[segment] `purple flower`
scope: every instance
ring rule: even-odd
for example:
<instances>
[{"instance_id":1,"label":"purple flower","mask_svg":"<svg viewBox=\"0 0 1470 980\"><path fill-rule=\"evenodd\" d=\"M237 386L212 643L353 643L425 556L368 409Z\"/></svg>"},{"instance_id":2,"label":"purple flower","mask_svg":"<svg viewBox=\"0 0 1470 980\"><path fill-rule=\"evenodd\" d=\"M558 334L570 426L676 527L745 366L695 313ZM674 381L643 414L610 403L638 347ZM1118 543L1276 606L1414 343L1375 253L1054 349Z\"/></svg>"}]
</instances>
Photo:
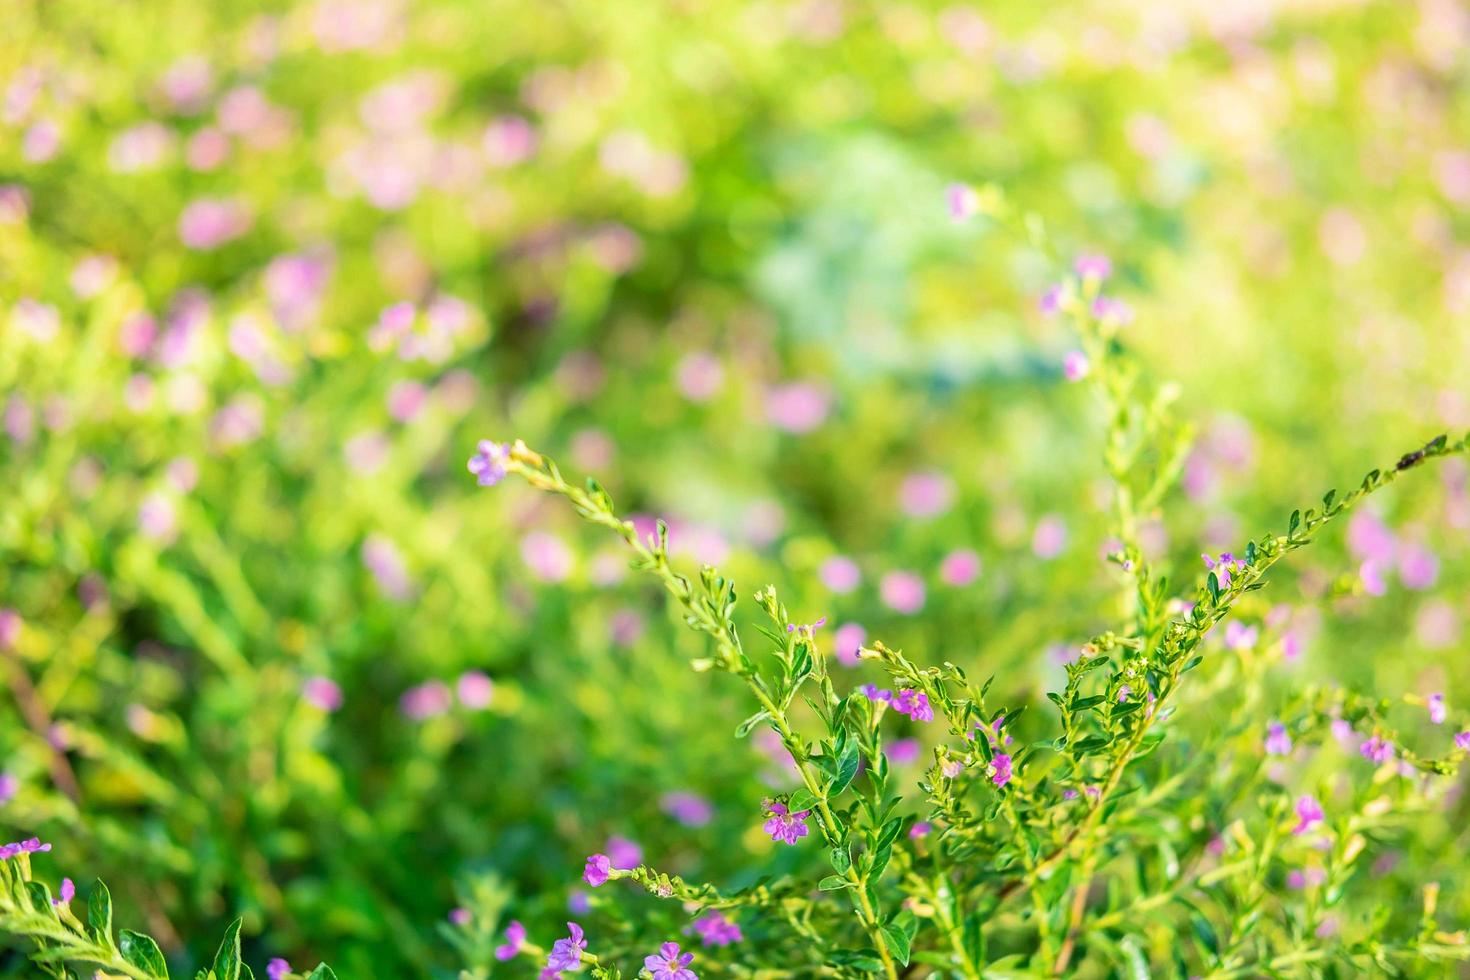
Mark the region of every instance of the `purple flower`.
<instances>
[{"instance_id":1,"label":"purple flower","mask_svg":"<svg viewBox=\"0 0 1470 980\"><path fill-rule=\"evenodd\" d=\"M679 943L667 942L660 946L659 953L645 958L645 967L652 975L653 980L697 980L696 974L686 968L695 956L691 953L680 953Z\"/></svg>"},{"instance_id":2,"label":"purple flower","mask_svg":"<svg viewBox=\"0 0 1470 980\"><path fill-rule=\"evenodd\" d=\"M1359 750L1362 756L1375 763L1380 764L1390 761L1394 756L1394 748L1391 742L1383 739L1377 735L1373 735L1362 743Z\"/></svg>"},{"instance_id":3,"label":"purple flower","mask_svg":"<svg viewBox=\"0 0 1470 980\"><path fill-rule=\"evenodd\" d=\"M1277 755L1282 756L1289 755L1292 750L1293 743L1283 724L1277 721L1271 721L1268 726L1268 733L1264 743L1265 752L1269 755Z\"/></svg>"},{"instance_id":4,"label":"purple flower","mask_svg":"<svg viewBox=\"0 0 1470 980\"><path fill-rule=\"evenodd\" d=\"M1296 800L1295 811L1298 818L1298 824L1293 828L1292 833L1298 835L1304 834L1317 824L1324 820L1325 814L1319 802L1314 797L1305 795Z\"/></svg>"},{"instance_id":5,"label":"purple flower","mask_svg":"<svg viewBox=\"0 0 1470 980\"><path fill-rule=\"evenodd\" d=\"M932 824L926 821L916 821L911 828L909 835L911 839L920 839L932 832Z\"/></svg>"},{"instance_id":6,"label":"purple flower","mask_svg":"<svg viewBox=\"0 0 1470 980\"><path fill-rule=\"evenodd\" d=\"M1041 313L1049 315L1059 312L1064 298L1067 294L1066 288L1059 284L1050 287L1043 293L1038 302L1038 307Z\"/></svg>"},{"instance_id":7,"label":"purple flower","mask_svg":"<svg viewBox=\"0 0 1470 980\"><path fill-rule=\"evenodd\" d=\"M0 804L8 803L14 797L18 791L19 787L19 780L11 774L7 772L5 773L0 773Z\"/></svg>"},{"instance_id":8,"label":"purple flower","mask_svg":"<svg viewBox=\"0 0 1470 980\"><path fill-rule=\"evenodd\" d=\"M630 870L636 868L642 863L643 853L642 849L636 842L620 836L611 836L607 842L606 847L607 854L614 868L620 870Z\"/></svg>"},{"instance_id":9,"label":"purple flower","mask_svg":"<svg viewBox=\"0 0 1470 980\"><path fill-rule=\"evenodd\" d=\"M1112 275L1112 265L1110 260L1105 256L1098 254L1085 254L1075 259L1074 270L1081 279L1089 279L1104 280Z\"/></svg>"},{"instance_id":10,"label":"purple flower","mask_svg":"<svg viewBox=\"0 0 1470 980\"><path fill-rule=\"evenodd\" d=\"M1454 737L1454 743L1457 748L1463 750L1470 750L1470 731L1463 731L1458 733Z\"/></svg>"},{"instance_id":11,"label":"purple flower","mask_svg":"<svg viewBox=\"0 0 1470 980\"><path fill-rule=\"evenodd\" d=\"M1244 562L1235 558L1230 552L1224 552L1216 559L1207 554L1201 555L1207 570L1215 573L1217 581L1221 588L1228 588L1232 579L1232 573L1242 572L1246 566Z\"/></svg>"},{"instance_id":12,"label":"purple flower","mask_svg":"<svg viewBox=\"0 0 1470 980\"><path fill-rule=\"evenodd\" d=\"M699 935L704 946L725 946L742 941L743 936L738 925L729 919L720 910L710 910L692 923L690 928Z\"/></svg>"},{"instance_id":13,"label":"purple flower","mask_svg":"<svg viewBox=\"0 0 1470 980\"><path fill-rule=\"evenodd\" d=\"M504 931L506 942L496 947L493 953L498 961L507 961L515 957L520 951L524 944L527 935L524 926L518 921L513 920Z\"/></svg>"},{"instance_id":14,"label":"purple flower","mask_svg":"<svg viewBox=\"0 0 1470 980\"><path fill-rule=\"evenodd\" d=\"M892 704L895 711L910 717L915 721L933 721L934 715L926 693L909 689L902 689L893 697Z\"/></svg>"},{"instance_id":15,"label":"purple flower","mask_svg":"<svg viewBox=\"0 0 1470 980\"><path fill-rule=\"evenodd\" d=\"M476 476L478 485L484 487L496 485L507 475L505 465L509 454L508 444L494 442L489 440L481 440L477 447L477 453L468 460L467 467L468 471Z\"/></svg>"},{"instance_id":16,"label":"purple flower","mask_svg":"<svg viewBox=\"0 0 1470 980\"><path fill-rule=\"evenodd\" d=\"M576 968L581 963L582 953L587 945L582 928L576 922L568 922L569 937L556 940L548 957L546 969L554 973Z\"/></svg>"},{"instance_id":17,"label":"purple flower","mask_svg":"<svg viewBox=\"0 0 1470 980\"><path fill-rule=\"evenodd\" d=\"M69 904L71 900L75 897L75 887L73 881L68 877L64 877L59 887L58 893L58 897L52 900L52 905L58 907Z\"/></svg>"},{"instance_id":18,"label":"purple flower","mask_svg":"<svg viewBox=\"0 0 1470 980\"><path fill-rule=\"evenodd\" d=\"M814 622L809 624L788 624L785 631L792 633L799 630L810 633L825 625L827 621L827 617L823 616Z\"/></svg>"},{"instance_id":19,"label":"purple flower","mask_svg":"<svg viewBox=\"0 0 1470 980\"><path fill-rule=\"evenodd\" d=\"M269 980L280 980L291 971L290 964L284 958L277 957L271 959L268 963L266 969L266 975Z\"/></svg>"},{"instance_id":20,"label":"purple flower","mask_svg":"<svg viewBox=\"0 0 1470 980\"><path fill-rule=\"evenodd\" d=\"M1126 684L1121 684L1117 693L1117 699L1118 703L1126 703L1131 693L1130 685Z\"/></svg>"},{"instance_id":21,"label":"purple flower","mask_svg":"<svg viewBox=\"0 0 1470 980\"><path fill-rule=\"evenodd\" d=\"M53 848L50 843L42 843L36 836L19 842L14 842L0 846L0 860L10 859L24 853L48 852Z\"/></svg>"},{"instance_id":22,"label":"purple flower","mask_svg":"<svg viewBox=\"0 0 1470 980\"><path fill-rule=\"evenodd\" d=\"M809 833L806 820L811 811L804 810L793 813L789 811L786 805L775 801L766 801L768 817L763 826L763 830L770 835L773 841L794 845Z\"/></svg>"},{"instance_id":23,"label":"purple flower","mask_svg":"<svg viewBox=\"0 0 1470 980\"><path fill-rule=\"evenodd\" d=\"M661 799L661 808L681 824L692 827L704 826L712 820L714 813L713 807L707 799L691 792L675 791L665 794Z\"/></svg>"},{"instance_id":24,"label":"purple flower","mask_svg":"<svg viewBox=\"0 0 1470 980\"><path fill-rule=\"evenodd\" d=\"M449 922L458 927L466 927L472 922L473 916L469 909L462 907L455 907L449 911L447 917Z\"/></svg>"},{"instance_id":25,"label":"purple flower","mask_svg":"<svg viewBox=\"0 0 1470 980\"><path fill-rule=\"evenodd\" d=\"M1077 382L1085 378L1090 373L1090 361L1082 351L1071 351L1064 356L1062 368L1064 377L1071 382Z\"/></svg>"},{"instance_id":26,"label":"purple flower","mask_svg":"<svg viewBox=\"0 0 1470 980\"><path fill-rule=\"evenodd\" d=\"M598 887L608 881L613 866L609 857L604 854L598 853L587 857L584 870L583 878L591 887Z\"/></svg>"},{"instance_id":27,"label":"purple flower","mask_svg":"<svg viewBox=\"0 0 1470 980\"><path fill-rule=\"evenodd\" d=\"M1440 693L1430 694L1427 700L1426 705L1431 722L1436 725L1443 724L1447 717L1447 712L1444 695Z\"/></svg>"},{"instance_id":28,"label":"purple flower","mask_svg":"<svg viewBox=\"0 0 1470 980\"><path fill-rule=\"evenodd\" d=\"M861 686L859 690L862 694L870 700L876 702L890 702L894 699L892 692L886 689L880 689L874 684L869 683Z\"/></svg>"},{"instance_id":29,"label":"purple flower","mask_svg":"<svg viewBox=\"0 0 1470 980\"><path fill-rule=\"evenodd\" d=\"M1008 784L1013 776L1011 755L999 753L993 756L989 770L991 781L998 787L1002 787Z\"/></svg>"}]
</instances>

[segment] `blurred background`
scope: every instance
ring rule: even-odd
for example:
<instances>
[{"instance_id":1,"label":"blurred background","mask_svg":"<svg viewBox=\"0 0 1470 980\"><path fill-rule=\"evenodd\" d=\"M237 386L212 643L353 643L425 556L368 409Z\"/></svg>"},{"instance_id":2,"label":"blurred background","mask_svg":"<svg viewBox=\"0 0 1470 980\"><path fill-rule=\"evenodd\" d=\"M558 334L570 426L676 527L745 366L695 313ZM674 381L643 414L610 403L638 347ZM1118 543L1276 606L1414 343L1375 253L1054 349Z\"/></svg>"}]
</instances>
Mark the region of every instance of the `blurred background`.
<instances>
[{"instance_id":1,"label":"blurred background","mask_svg":"<svg viewBox=\"0 0 1470 980\"><path fill-rule=\"evenodd\" d=\"M1111 291L1134 311L1128 336L1200 431L1179 491L1148 529L1149 550L1188 582L1202 552L1227 549L1440 432L1470 429L1470 7L1454 0L958 3L821 0L142 2L3 0L0 93L0 635L9 693L0 699L0 825L55 842L55 875L108 878L124 925L148 929L186 970L239 911L251 957L329 958L343 977L404 977L485 964L500 913L559 926L589 850L629 847L680 873L736 885L800 859L759 834L758 800L791 778L768 741L730 738L748 708L734 684L687 669L701 650L609 539L519 484L480 490L464 468L478 438L523 438L577 475L596 473L626 513L668 519L679 561L719 563L747 594L772 581L801 622L828 616L825 637L845 671L862 636L998 677L1013 702L1038 701L1065 657L1113 612L1096 402L1060 370L1075 339L1036 302L1062 271L1014 235L946 210L947 185L993 183L1045 220L1061 252L1111 255ZM1335 680L1393 698L1463 685L1470 554L1466 467L1452 464L1407 482L1301 562L1255 613L1272 663L1264 691ZM1465 824L1452 812L1416 828L1425 862Z\"/></svg>"}]
</instances>

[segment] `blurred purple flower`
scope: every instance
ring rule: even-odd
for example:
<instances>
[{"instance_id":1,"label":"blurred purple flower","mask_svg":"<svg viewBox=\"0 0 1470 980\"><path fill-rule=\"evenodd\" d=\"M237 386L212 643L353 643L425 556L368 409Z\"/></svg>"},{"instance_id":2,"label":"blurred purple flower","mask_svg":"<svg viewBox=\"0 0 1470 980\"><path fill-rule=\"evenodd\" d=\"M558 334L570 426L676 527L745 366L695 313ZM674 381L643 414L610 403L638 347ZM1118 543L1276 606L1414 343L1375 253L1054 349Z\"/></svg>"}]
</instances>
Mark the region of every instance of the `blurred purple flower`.
<instances>
[{"instance_id":1,"label":"blurred purple flower","mask_svg":"<svg viewBox=\"0 0 1470 980\"><path fill-rule=\"evenodd\" d=\"M643 859L643 850L637 843L627 838L615 835L609 838L605 846L607 855L611 862L613 868L620 870L630 870L639 866Z\"/></svg>"},{"instance_id":2,"label":"blurred purple flower","mask_svg":"<svg viewBox=\"0 0 1470 980\"><path fill-rule=\"evenodd\" d=\"M1084 279L1105 280L1111 276L1113 269L1112 264L1109 258L1100 254L1084 254L1075 259L1074 270L1078 277Z\"/></svg>"},{"instance_id":3,"label":"blurred purple flower","mask_svg":"<svg viewBox=\"0 0 1470 980\"><path fill-rule=\"evenodd\" d=\"M496 959L503 962L513 959L520 951L524 945L527 934L524 926L518 921L512 920L504 931L505 942L495 948L494 953Z\"/></svg>"},{"instance_id":4,"label":"blurred purple flower","mask_svg":"<svg viewBox=\"0 0 1470 980\"><path fill-rule=\"evenodd\" d=\"M187 205L179 218L178 233L184 245L191 249L202 251L212 250L247 233L252 223L250 215L241 202L233 199L219 198L201 198Z\"/></svg>"},{"instance_id":5,"label":"blurred purple flower","mask_svg":"<svg viewBox=\"0 0 1470 980\"><path fill-rule=\"evenodd\" d=\"M476 454L470 458L467 464L468 471L476 476L478 485L483 487L497 485L506 475L505 465L509 454L509 446L504 443L498 443L488 440L483 440L478 443Z\"/></svg>"},{"instance_id":6,"label":"blurred purple flower","mask_svg":"<svg viewBox=\"0 0 1470 980\"><path fill-rule=\"evenodd\" d=\"M728 918L719 910L710 910L692 923L689 930L697 934L705 946L724 946L743 941L743 936L739 926Z\"/></svg>"},{"instance_id":7,"label":"blurred purple flower","mask_svg":"<svg viewBox=\"0 0 1470 980\"><path fill-rule=\"evenodd\" d=\"M1292 750L1293 742L1284 725L1278 721L1273 720L1268 725L1268 733L1264 743L1264 750L1268 755L1287 756Z\"/></svg>"},{"instance_id":8,"label":"blurred purple flower","mask_svg":"<svg viewBox=\"0 0 1470 980\"><path fill-rule=\"evenodd\" d=\"M283 958L278 957L270 959L266 968L266 975L269 980L282 980L291 970L290 964Z\"/></svg>"},{"instance_id":9,"label":"blurred purple flower","mask_svg":"<svg viewBox=\"0 0 1470 980\"><path fill-rule=\"evenodd\" d=\"M1393 744L1375 734L1363 742L1359 749L1361 756L1377 764L1382 764L1391 760L1395 753Z\"/></svg>"},{"instance_id":10,"label":"blurred purple flower","mask_svg":"<svg viewBox=\"0 0 1470 980\"><path fill-rule=\"evenodd\" d=\"M1064 377L1071 382L1077 382L1087 377L1090 371L1090 361L1082 351L1071 351L1064 356L1062 368Z\"/></svg>"},{"instance_id":11,"label":"blurred purple flower","mask_svg":"<svg viewBox=\"0 0 1470 980\"><path fill-rule=\"evenodd\" d=\"M574 563L574 556L568 545L557 535L544 531L532 531L521 540L521 552L523 560L534 576L540 581L552 583L564 581L570 576Z\"/></svg>"},{"instance_id":12,"label":"blurred purple flower","mask_svg":"<svg viewBox=\"0 0 1470 980\"><path fill-rule=\"evenodd\" d=\"M661 809L681 824L692 827L704 826L713 819L714 809L709 800L692 792L682 791L673 791L663 795L660 801Z\"/></svg>"}]
</instances>

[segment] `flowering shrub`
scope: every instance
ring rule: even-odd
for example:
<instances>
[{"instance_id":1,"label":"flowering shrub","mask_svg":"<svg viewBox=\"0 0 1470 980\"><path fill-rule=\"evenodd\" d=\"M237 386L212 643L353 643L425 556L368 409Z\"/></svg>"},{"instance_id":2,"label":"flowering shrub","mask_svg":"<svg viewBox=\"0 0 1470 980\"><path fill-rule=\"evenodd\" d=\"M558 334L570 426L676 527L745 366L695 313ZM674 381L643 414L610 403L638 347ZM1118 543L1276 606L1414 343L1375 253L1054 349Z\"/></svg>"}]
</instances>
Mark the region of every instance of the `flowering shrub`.
<instances>
[{"instance_id":1,"label":"flowering shrub","mask_svg":"<svg viewBox=\"0 0 1470 980\"><path fill-rule=\"evenodd\" d=\"M1455 764L1463 751L1470 498L1462 453L1320 506L1273 552L1255 528L1287 529L1273 509L1429 433L1470 428L1470 165L1463 11L1448 2L1161 4L1130 0L916 4L905 0L236 0L218 4L18 2L5 5L0 70L0 832L0 976L205 976L239 939L240 975L295 977L324 960L343 978L532 976L556 963L675 977L901 970L958 973L952 936L993 975L1032 973L1249 972L1292 955L1276 972L1448 971L1470 901L1454 882L1467 803L1455 776L1408 769ZM665 576L631 575L621 522L703 601L702 564L743 585L728 619L755 674L665 595ZM514 433L570 470L595 473L623 509L594 523L519 483L539 466L480 434ZM758 719L756 677L791 733ZM91 920L106 880L117 928ZM866 889L831 863L835 836ZM827 765L859 764L840 792ZM898 819L886 868L873 863Z\"/></svg>"},{"instance_id":2,"label":"flowering shrub","mask_svg":"<svg viewBox=\"0 0 1470 980\"><path fill-rule=\"evenodd\" d=\"M622 537L637 567L656 577L709 647L693 668L730 673L747 687L757 710L734 733L738 739L769 728L800 777L798 789L761 803L762 829L776 842L798 848L816 826L809 852L791 870L730 891L663 873L650 863L618 868L605 853L589 856L583 878L594 889L625 879L678 904L696 924L737 910L753 936L730 962L772 964L789 973L880 972L893 978L916 962L959 976L1065 972L1121 959L1146 975L1151 961L1169 963L1182 975L1241 976L1278 973L1309 965L1393 971L1470 958L1466 935L1437 928L1438 884L1427 882L1422 913L1410 927L1355 929L1337 918L1371 838L1392 827L1398 813L1430 806L1444 795L1470 747L1470 730L1410 741L1393 728L1388 702L1340 689L1301 690L1271 718L1262 714L1249 690L1220 690L1246 663L1205 647L1213 632L1265 587L1271 568L1402 474L1433 459L1470 451L1470 437L1451 443L1444 435L1370 473L1349 493L1327 492L1318 508L1292 512L1284 530L1247 541L1239 554L1204 555L1205 580L1179 598L1143 552L1138 529L1179 477L1189 442L1161 393L1149 389L1121 337L1127 308L1100 291L1111 270L1105 259L1086 257L1042 299L1046 309L1069 316L1083 344L1070 375L1093 379L1107 423L1104 458L1113 483L1111 523L1119 618L1067 660L1065 686L1046 694L1056 714L1043 728L1021 721L1026 705L1006 704L954 662L928 666L874 639L857 651L885 671L895 688L839 688L817 622L796 624L772 586L755 593L767 652L751 655L736 624L737 587L710 564L693 581L670 566L668 526L661 520L646 540L593 478L582 488L567 482L553 462L525 445L482 442L468 469L487 487L513 474L570 502L580 516ZM668 928L666 915L624 921L591 945L577 922L543 961L549 975L591 964L595 976L619 976L615 964ZM911 786L896 780L883 722L889 711L922 725L936 721L946 730L933 747L931 763ZM1201 731L1174 721L1196 686L1233 701L1227 727ZM1334 741L1367 761L1326 806L1317 797ZM670 941L644 963L652 977L686 979L691 958ZM1145 947L1135 924L1146 915L1170 923ZM544 959L518 926L506 953ZM1226 648L1249 649L1257 642L1229 620ZM1448 720L1442 693L1427 702L1432 724ZM1274 777L1262 771L1265 755L1290 760Z\"/></svg>"}]
</instances>

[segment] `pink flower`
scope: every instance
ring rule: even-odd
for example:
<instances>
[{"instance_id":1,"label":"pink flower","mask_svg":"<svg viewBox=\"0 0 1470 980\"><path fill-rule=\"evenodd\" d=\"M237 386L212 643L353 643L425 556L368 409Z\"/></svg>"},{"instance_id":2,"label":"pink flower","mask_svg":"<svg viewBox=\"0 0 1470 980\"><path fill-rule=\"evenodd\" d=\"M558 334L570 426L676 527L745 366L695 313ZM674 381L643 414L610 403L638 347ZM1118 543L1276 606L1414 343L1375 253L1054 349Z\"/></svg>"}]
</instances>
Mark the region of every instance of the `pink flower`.
<instances>
[{"instance_id":1,"label":"pink flower","mask_svg":"<svg viewBox=\"0 0 1470 980\"><path fill-rule=\"evenodd\" d=\"M506 115L495 118L488 126L481 141L486 158L491 166L499 168L510 167L525 161L534 154L537 144L537 134L531 123L522 117L514 115Z\"/></svg>"},{"instance_id":2,"label":"pink flower","mask_svg":"<svg viewBox=\"0 0 1470 980\"><path fill-rule=\"evenodd\" d=\"M979 576L981 569L981 562L979 557L973 550L961 549L949 553L944 558L940 567L940 577L948 586L959 587L970 584Z\"/></svg>"},{"instance_id":3,"label":"pink flower","mask_svg":"<svg viewBox=\"0 0 1470 980\"><path fill-rule=\"evenodd\" d=\"M178 225L178 231L183 244L189 248L202 251L212 250L244 234L250 228L252 221L244 206L238 200L221 198L201 198L189 204L181 214Z\"/></svg>"},{"instance_id":4,"label":"pink flower","mask_svg":"<svg viewBox=\"0 0 1470 980\"><path fill-rule=\"evenodd\" d=\"M833 592L841 594L852 592L861 582L861 573L856 563L846 556L838 555L828 559L820 566L818 573L821 580L826 587Z\"/></svg>"},{"instance_id":5,"label":"pink flower","mask_svg":"<svg viewBox=\"0 0 1470 980\"><path fill-rule=\"evenodd\" d=\"M1470 731L1461 731L1454 736L1454 743L1457 749L1470 751Z\"/></svg>"},{"instance_id":6,"label":"pink flower","mask_svg":"<svg viewBox=\"0 0 1470 980\"><path fill-rule=\"evenodd\" d=\"M1291 832L1297 836L1305 833L1324 820L1325 814L1320 804L1314 797L1305 795L1297 800L1295 807L1298 822Z\"/></svg>"},{"instance_id":7,"label":"pink flower","mask_svg":"<svg viewBox=\"0 0 1470 980\"><path fill-rule=\"evenodd\" d=\"M452 703L452 695L447 684L441 681L430 681L407 689L400 699L400 710L409 720L422 721L443 714L448 711Z\"/></svg>"},{"instance_id":8,"label":"pink flower","mask_svg":"<svg viewBox=\"0 0 1470 980\"><path fill-rule=\"evenodd\" d=\"M303 700L322 711L335 712L343 705L343 694L339 685L326 677L314 676L304 681L302 689Z\"/></svg>"},{"instance_id":9,"label":"pink flower","mask_svg":"<svg viewBox=\"0 0 1470 980\"><path fill-rule=\"evenodd\" d=\"M704 402L714 397L720 390L724 382L724 367L718 358L712 354L702 351L697 351L684 356L679 362L676 368L676 384L685 397L694 402Z\"/></svg>"},{"instance_id":10,"label":"pink flower","mask_svg":"<svg viewBox=\"0 0 1470 980\"><path fill-rule=\"evenodd\" d=\"M1038 557L1044 559L1051 559L1060 555L1066 547L1068 536L1066 525L1057 515L1044 515L1039 520L1034 531L1031 544L1033 553Z\"/></svg>"},{"instance_id":11,"label":"pink flower","mask_svg":"<svg viewBox=\"0 0 1470 980\"><path fill-rule=\"evenodd\" d=\"M896 612L907 615L915 614L924 607L926 596L925 587L921 578L913 572L905 571L893 571L884 575L880 582L880 597L883 603Z\"/></svg>"},{"instance_id":12,"label":"pink flower","mask_svg":"<svg viewBox=\"0 0 1470 980\"><path fill-rule=\"evenodd\" d=\"M951 507L955 493L954 483L948 476L934 471L909 475L901 484L899 497L901 509L910 517L927 518L941 515Z\"/></svg>"},{"instance_id":13,"label":"pink flower","mask_svg":"<svg viewBox=\"0 0 1470 980\"><path fill-rule=\"evenodd\" d=\"M559 537L549 532L533 531L523 539L521 548L522 558L534 576L541 581L554 583L566 580L571 574L575 559L570 547Z\"/></svg>"},{"instance_id":14,"label":"pink flower","mask_svg":"<svg viewBox=\"0 0 1470 980\"><path fill-rule=\"evenodd\" d=\"M1076 382L1085 378L1090 372L1090 361L1082 351L1071 351L1066 354L1063 360L1063 374L1067 381Z\"/></svg>"},{"instance_id":15,"label":"pink flower","mask_svg":"<svg viewBox=\"0 0 1470 980\"><path fill-rule=\"evenodd\" d=\"M493 695L493 680L482 671L472 670L461 674L456 683L456 693L461 704L472 710L484 710L490 706Z\"/></svg>"},{"instance_id":16,"label":"pink flower","mask_svg":"<svg viewBox=\"0 0 1470 980\"><path fill-rule=\"evenodd\" d=\"M667 942L660 946L659 953L645 957L645 967L651 975L653 980L697 980L697 975L687 968L694 958L694 953L681 953L679 943Z\"/></svg>"},{"instance_id":17,"label":"pink flower","mask_svg":"<svg viewBox=\"0 0 1470 980\"><path fill-rule=\"evenodd\" d=\"M933 720L934 716L927 694L911 689L901 689L892 698L891 705L896 712L909 716L915 721L927 722Z\"/></svg>"},{"instance_id":18,"label":"pink flower","mask_svg":"<svg viewBox=\"0 0 1470 980\"><path fill-rule=\"evenodd\" d=\"M846 666L856 666L860 661L858 653L867 636L866 631L861 625L854 623L846 623L836 629L834 636L834 650L838 661Z\"/></svg>"},{"instance_id":19,"label":"pink flower","mask_svg":"<svg viewBox=\"0 0 1470 980\"><path fill-rule=\"evenodd\" d=\"M965 221L972 217L978 212L979 202L978 196L974 189L962 183L951 183L946 189L945 195L947 208L951 218L957 222Z\"/></svg>"},{"instance_id":20,"label":"pink flower","mask_svg":"<svg viewBox=\"0 0 1470 980\"><path fill-rule=\"evenodd\" d=\"M672 791L661 796L660 805L663 810L684 826L697 827L707 825L714 817L714 808L706 798L690 792L682 791Z\"/></svg>"},{"instance_id":21,"label":"pink flower","mask_svg":"<svg viewBox=\"0 0 1470 980\"><path fill-rule=\"evenodd\" d=\"M993 756L988 770L992 783L998 787L1002 787L1008 784L1013 778L1012 761L1010 754L998 753Z\"/></svg>"},{"instance_id":22,"label":"pink flower","mask_svg":"<svg viewBox=\"0 0 1470 980\"><path fill-rule=\"evenodd\" d=\"M795 434L803 434L815 430L826 420L830 407L830 398L823 389L812 383L795 382L776 386L768 390L766 398L766 412L768 420L779 429Z\"/></svg>"},{"instance_id":23,"label":"pink flower","mask_svg":"<svg viewBox=\"0 0 1470 980\"><path fill-rule=\"evenodd\" d=\"M1079 278L1101 281L1110 277L1113 271L1111 262L1106 256L1099 254L1085 254L1075 259L1074 270Z\"/></svg>"}]
</instances>

